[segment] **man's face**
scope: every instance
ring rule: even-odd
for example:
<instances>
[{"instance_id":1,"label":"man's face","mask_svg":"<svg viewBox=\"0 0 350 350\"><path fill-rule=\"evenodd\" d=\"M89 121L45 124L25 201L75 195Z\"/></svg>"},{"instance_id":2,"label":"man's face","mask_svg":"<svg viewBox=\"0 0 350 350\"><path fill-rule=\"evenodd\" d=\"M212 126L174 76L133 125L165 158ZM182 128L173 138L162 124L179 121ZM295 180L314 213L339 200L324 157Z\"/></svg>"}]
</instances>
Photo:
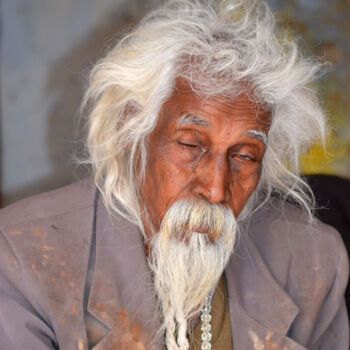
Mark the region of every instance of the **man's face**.
<instances>
[{"instance_id":1,"label":"man's face","mask_svg":"<svg viewBox=\"0 0 350 350\"><path fill-rule=\"evenodd\" d=\"M149 213L156 232L168 208L175 202L181 199L204 199L211 203L220 203L231 208L237 218L257 184L260 177L262 161L266 147L266 137L269 127L269 114L265 112L255 104L245 95L240 95L234 100L230 101L219 96L206 99L198 97L186 86L178 86L178 91L164 103L160 112L158 122L149 139L149 154L146 166L145 179L141 186L141 194L143 202ZM152 233L146 228L146 233L149 237Z\"/></svg>"}]
</instances>

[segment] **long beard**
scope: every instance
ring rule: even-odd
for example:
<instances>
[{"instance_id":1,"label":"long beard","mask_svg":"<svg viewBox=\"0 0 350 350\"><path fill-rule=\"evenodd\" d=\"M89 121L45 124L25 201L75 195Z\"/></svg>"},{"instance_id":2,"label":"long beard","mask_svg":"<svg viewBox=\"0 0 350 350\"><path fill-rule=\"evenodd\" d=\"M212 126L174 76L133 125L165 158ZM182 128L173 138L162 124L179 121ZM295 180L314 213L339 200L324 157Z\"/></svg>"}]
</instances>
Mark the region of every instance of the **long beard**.
<instances>
[{"instance_id":1,"label":"long beard","mask_svg":"<svg viewBox=\"0 0 350 350\"><path fill-rule=\"evenodd\" d=\"M187 333L188 320L199 312L205 298L216 285L232 253L235 241L237 224L233 214L230 209L218 204L211 204L205 201L182 200L173 204L168 210L162 222L159 233L152 238L150 245L149 265L153 273L155 289L158 297L163 318L161 333L165 335L165 339L168 350L184 350L189 348ZM212 242L210 237L219 237Z\"/></svg>"}]
</instances>

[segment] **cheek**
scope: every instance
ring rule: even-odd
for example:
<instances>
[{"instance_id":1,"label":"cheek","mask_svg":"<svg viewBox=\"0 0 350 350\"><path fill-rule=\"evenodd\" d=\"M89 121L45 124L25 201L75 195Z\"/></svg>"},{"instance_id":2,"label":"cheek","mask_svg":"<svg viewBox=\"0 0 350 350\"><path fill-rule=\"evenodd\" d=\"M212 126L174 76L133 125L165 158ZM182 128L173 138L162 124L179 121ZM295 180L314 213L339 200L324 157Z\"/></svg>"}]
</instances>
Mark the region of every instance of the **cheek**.
<instances>
[{"instance_id":1,"label":"cheek","mask_svg":"<svg viewBox=\"0 0 350 350\"><path fill-rule=\"evenodd\" d=\"M250 166L246 166L243 164L236 163L231 166L231 175L230 190L232 195L231 198L231 206L236 216L238 216L241 210L242 210L248 199L253 192L257 186L259 182L261 171L261 165L256 163Z\"/></svg>"},{"instance_id":2,"label":"cheek","mask_svg":"<svg viewBox=\"0 0 350 350\"><path fill-rule=\"evenodd\" d=\"M191 181L192 168L190 164L192 163L189 156L182 153L175 147L168 142L160 143L154 148L154 152L150 153L146 169L146 181L148 184L148 190L150 190L150 184L153 189L153 201L162 202L161 208L167 207L168 204L178 199L179 194L185 190Z\"/></svg>"}]
</instances>

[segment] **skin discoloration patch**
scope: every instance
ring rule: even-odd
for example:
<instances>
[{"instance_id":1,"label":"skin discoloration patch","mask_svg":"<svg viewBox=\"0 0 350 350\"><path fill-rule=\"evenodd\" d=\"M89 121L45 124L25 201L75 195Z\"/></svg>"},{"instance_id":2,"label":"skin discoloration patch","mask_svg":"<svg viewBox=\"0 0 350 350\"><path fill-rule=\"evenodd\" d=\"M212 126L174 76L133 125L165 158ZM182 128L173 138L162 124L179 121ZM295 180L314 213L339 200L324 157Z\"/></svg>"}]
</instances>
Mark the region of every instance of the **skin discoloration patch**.
<instances>
[{"instance_id":1,"label":"skin discoloration patch","mask_svg":"<svg viewBox=\"0 0 350 350\"><path fill-rule=\"evenodd\" d=\"M110 350L118 350L122 349L127 350L150 350L153 348L147 344L147 337L140 326L140 325L130 320L125 309L123 309L120 314L116 316L115 322L115 326L114 328L115 332L111 332L104 340L103 349Z\"/></svg>"},{"instance_id":2,"label":"skin discoloration patch","mask_svg":"<svg viewBox=\"0 0 350 350\"><path fill-rule=\"evenodd\" d=\"M45 239L47 235L46 233L41 227L37 226L33 226L32 228L31 226L31 231L34 236L40 239Z\"/></svg>"},{"instance_id":3,"label":"skin discoloration patch","mask_svg":"<svg viewBox=\"0 0 350 350\"><path fill-rule=\"evenodd\" d=\"M21 231L16 228L8 228L7 231L8 233L18 235L16 234L21 234Z\"/></svg>"},{"instance_id":4,"label":"skin discoloration patch","mask_svg":"<svg viewBox=\"0 0 350 350\"><path fill-rule=\"evenodd\" d=\"M266 341L270 341L273 335L273 332L272 331L268 331L266 336L265 339Z\"/></svg>"},{"instance_id":5,"label":"skin discoloration patch","mask_svg":"<svg viewBox=\"0 0 350 350\"><path fill-rule=\"evenodd\" d=\"M68 283L68 286L73 289L73 288L77 287L76 286L75 282L71 281Z\"/></svg>"},{"instance_id":6,"label":"skin discoloration patch","mask_svg":"<svg viewBox=\"0 0 350 350\"><path fill-rule=\"evenodd\" d=\"M39 298L43 304L48 315L55 317L60 326L69 329L70 334L76 334L82 323L83 317L83 295L85 274L87 266L82 263L88 255L89 251L88 244L88 239L72 235L70 231L63 230L58 234L53 225L57 228L62 227L54 221L35 220L34 222L24 223L19 228L26 237L25 248L18 253L21 263L21 268L25 269L26 274L40 294ZM78 349L78 336L76 336L74 342L75 349ZM14 240L21 240L21 235L10 237ZM83 350L87 349L87 343L83 338Z\"/></svg>"},{"instance_id":7,"label":"skin discoloration patch","mask_svg":"<svg viewBox=\"0 0 350 350\"><path fill-rule=\"evenodd\" d=\"M271 340L274 334L272 331L268 331L264 340L261 340L258 336L253 330L249 330L248 333L250 339L251 339L253 347L254 350L275 350L279 349L284 350L289 350L284 345L281 349L280 345L276 343Z\"/></svg>"},{"instance_id":8,"label":"skin discoloration patch","mask_svg":"<svg viewBox=\"0 0 350 350\"><path fill-rule=\"evenodd\" d=\"M258 336L254 331L250 329L248 332L249 338L251 339L253 347L254 350L265 350L264 343L260 340Z\"/></svg>"},{"instance_id":9,"label":"skin discoloration patch","mask_svg":"<svg viewBox=\"0 0 350 350\"><path fill-rule=\"evenodd\" d=\"M26 266L29 266L33 277L37 283L42 284L42 289L49 307L49 312L56 314L61 323L68 324L73 327L79 322L79 318L75 315L79 314L81 306L79 303L81 281L84 275L84 271L74 263L74 253L78 247L73 244L67 244L64 250L58 249L55 241L48 235L44 241L40 241L30 245L25 257ZM41 234L45 229L44 227L42 231L37 229L32 231Z\"/></svg>"},{"instance_id":10,"label":"skin discoloration patch","mask_svg":"<svg viewBox=\"0 0 350 350\"><path fill-rule=\"evenodd\" d=\"M265 339L265 348L271 350L275 350L279 348L279 345L271 341L271 339L274 333L271 331L269 331L266 336Z\"/></svg>"},{"instance_id":11,"label":"skin discoloration patch","mask_svg":"<svg viewBox=\"0 0 350 350\"><path fill-rule=\"evenodd\" d=\"M73 304L71 309L72 313L72 314L76 314L78 312L79 308L76 304Z\"/></svg>"},{"instance_id":12,"label":"skin discoloration patch","mask_svg":"<svg viewBox=\"0 0 350 350\"><path fill-rule=\"evenodd\" d=\"M12 256L11 255L8 259L8 262L12 265L14 265L19 266L18 261Z\"/></svg>"},{"instance_id":13,"label":"skin discoloration patch","mask_svg":"<svg viewBox=\"0 0 350 350\"><path fill-rule=\"evenodd\" d=\"M38 243L37 248L44 251L52 251L54 248L52 246L45 244L39 244Z\"/></svg>"},{"instance_id":14,"label":"skin discoloration patch","mask_svg":"<svg viewBox=\"0 0 350 350\"><path fill-rule=\"evenodd\" d=\"M105 306L101 304L98 304L95 306L97 310L98 310L101 317L104 318L109 318L109 315L107 311Z\"/></svg>"},{"instance_id":15,"label":"skin discoloration patch","mask_svg":"<svg viewBox=\"0 0 350 350\"><path fill-rule=\"evenodd\" d=\"M59 324L65 325L67 322L65 318L63 317L62 316L59 320Z\"/></svg>"}]
</instances>

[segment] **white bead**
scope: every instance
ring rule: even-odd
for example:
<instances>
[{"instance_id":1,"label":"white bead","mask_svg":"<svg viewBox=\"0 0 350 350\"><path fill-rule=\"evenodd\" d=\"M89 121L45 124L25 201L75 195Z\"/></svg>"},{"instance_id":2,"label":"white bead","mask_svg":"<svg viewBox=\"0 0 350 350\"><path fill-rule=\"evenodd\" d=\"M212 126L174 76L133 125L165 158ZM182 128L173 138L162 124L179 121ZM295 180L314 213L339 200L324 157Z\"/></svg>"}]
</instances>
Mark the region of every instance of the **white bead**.
<instances>
[{"instance_id":1,"label":"white bead","mask_svg":"<svg viewBox=\"0 0 350 350\"><path fill-rule=\"evenodd\" d=\"M210 342L212 337L212 334L209 332L204 332L201 337L203 342Z\"/></svg>"},{"instance_id":2,"label":"white bead","mask_svg":"<svg viewBox=\"0 0 350 350\"><path fill-rule=\"evenodd\" d=\"M202 312L205 313L210 313L211 311L211 305L209 304L204 304L204 306L202 308Z\"/></svg>"},{"instance_id":3,"label":"white bead","mask_svg":"<svg viewBox=\"0 0 350 350\"><path fill-rule=\"evenodd\" d=\"M201 327L201 331L206 332L210 332L211 330L211 324L209 323L202 323Z\"/></svg>"},{"instance_id":4,"label":"white bead","mask_svg":"<svg viewBox=\"0 0 350 350\"><path fill-rule=\"evenodd\" d=\"M202 322L207 323L211 321L211 315L209 314L202 314L201 316L201 320Z\"/></svg>"},{"instance_id":5,"label":"white bead","mask_svg":"<svg viewBox=\"0 0 350 350\"><path fill-rule=\"evenodd\" d=\"M201 350L211 350L211 343L209 342L203 342L201 345Z\"/></svg>"},{"instance_id":6,"label":"white bead","mask_svg":"<svg viewBox=\"0 0 350 350\"><path fill-rule=\"evenodd\" d=\"M210 342L212 338L211 330L211 326L210 322L212 318L210 314L211 310L211 305L212 293L205 298L205 302L201 309L201 319L202 323L201 328L202 333L201 336L202 342L201 346L201 350L211 350L211 342Z\"/></svg>"}]
</instances>

